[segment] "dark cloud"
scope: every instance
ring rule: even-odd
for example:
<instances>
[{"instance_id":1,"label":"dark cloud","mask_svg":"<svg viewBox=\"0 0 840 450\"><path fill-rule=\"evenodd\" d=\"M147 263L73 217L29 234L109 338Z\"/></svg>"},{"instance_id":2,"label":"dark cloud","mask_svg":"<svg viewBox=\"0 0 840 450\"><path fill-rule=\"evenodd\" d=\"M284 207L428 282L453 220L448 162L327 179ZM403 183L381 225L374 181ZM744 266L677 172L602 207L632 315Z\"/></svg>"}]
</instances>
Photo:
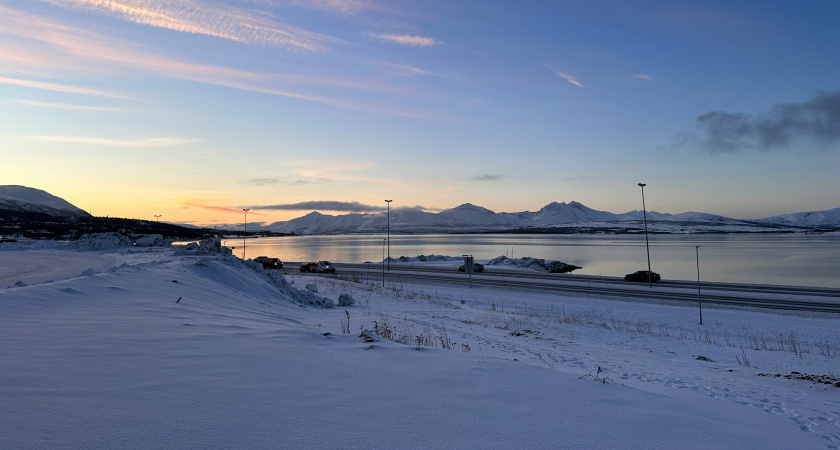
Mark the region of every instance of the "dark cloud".
<instances>
[{"instance_id":1,"label":"dark cloud","mask_svg":"<svg viewBox=\"0 0 840 450\"><path fill-rule=\"evenodd\" d=\"M307 211L312 211L316 210L325 211L358 212L376 212L383 211L387 208L385 204L379 206L365 205L358 202L324 201L309 201L290 204L265 205L255 206L251 206L251 209L258 210Z\"/></svg>"},{"instance_id":2,"label":"dark cloud","mask_svg":"<svg viewBox=\"0 0 840 450\"><path fill-rule=\"evenodd\" d=\"M269 210L292 211L333 211L351 213L382 212L387 210L387 205L383 202L382 206L365 205L358 202L324 201L309 201L290 204L266 205L249 206L253 210ZM419 206L391 206L391 210L414 209L428 211L436 211L440 208L430 208Z\"/></svg>"},{"instance_id":3,"label":"dark cloud","mask_svg":"<svg viewBox=\"0 0 840 450\"><path fill-rule=\"evenodd\" d=\"M766 114L755 116L745 114L714 111L699 116L696 120L697 132L690 137L697 142L703 150L712 153L735 153L748 149L772 150L789 148L798 141L811 141L823 144L832 144L840 139L840 91L819 93L810 100L802 103L777 104Z\"/></svg>"}]
</instances>

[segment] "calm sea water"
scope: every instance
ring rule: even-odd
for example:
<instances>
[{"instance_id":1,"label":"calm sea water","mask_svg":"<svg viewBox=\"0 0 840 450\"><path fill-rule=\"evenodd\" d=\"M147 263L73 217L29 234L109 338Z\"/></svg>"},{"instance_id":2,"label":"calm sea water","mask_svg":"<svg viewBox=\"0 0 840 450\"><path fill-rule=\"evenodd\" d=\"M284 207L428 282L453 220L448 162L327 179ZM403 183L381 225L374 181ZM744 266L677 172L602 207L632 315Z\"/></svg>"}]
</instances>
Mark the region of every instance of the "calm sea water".
<instances>
[{"instance_id":1,"label":"calm sea water","mask_svg":"<svg viewBox=\"0 0 840 450\"><path fill-rule=\"evenodd\" d=\"M814 286L840 288L840 234L823 234L649 235L651 268L668 280L697 280L696 247L699 246L700 276L703 281ZM510 257L534 257L560 261L581 266L574 274L621 276L633 271L648 269L644 235L483 235L391 235L390 252L391 257L437 254L452 256L470 254L480 261L503 255ZM277 257L284 261L326 260L353 263L383 261L384 235L344 235L340 236L295 236L247 239L246 256L250 258L262 255ZM234 254L242 256L242 239L224 240L224 245L234 247Z\"/></svg>"}]
</instances>

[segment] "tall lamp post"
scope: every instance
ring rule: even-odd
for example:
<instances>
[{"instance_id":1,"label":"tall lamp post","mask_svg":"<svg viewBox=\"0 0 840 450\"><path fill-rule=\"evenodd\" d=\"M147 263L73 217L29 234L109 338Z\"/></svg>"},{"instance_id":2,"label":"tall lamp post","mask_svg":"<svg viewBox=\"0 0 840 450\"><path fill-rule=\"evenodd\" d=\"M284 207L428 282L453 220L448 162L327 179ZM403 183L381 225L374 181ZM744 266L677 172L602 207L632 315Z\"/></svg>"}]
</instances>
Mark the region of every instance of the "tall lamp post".
<instances>
[{"instance_id":1,"label":"tall lamp post","mask_svg":"<svg viewBox=\"0 0 840 450\"><path fill-rule=\"evenodd\" d=\"M699 250L700 246L696 246L696 250L697 272L697 282L698 296L699 318L699 322L701 326L703 324L702 319L702 308L701 297L700 282L699 259Z\"/></svg>"},{"instance_id":2,"label":"tall lamp post","mask_svg":"<svg viewBox=\"0 0 840 450\"><path fill-rule=\"evenodd\" d=\"M647 259L648 265L648 269L649 287L652 288L652 278L650 260L649 245L648 232L646 220L646 209L644 195L644 187L647 185L644 183L637 183L641 188L642 197L643 203L643 208L644 226L646 242Z\"/></svg>"},{"instance_id":3,"label":"tall lamp post","mask_svg":"<svg viewBox=\"0 0 840 450\"><path fill-rule=\"evenodd\" d=\"M244 227L243 242L243 261L245 258L245 254L246 248L245 244L246 244L245 240L247 236L247 212L251 209L247 208L243 208L242 210L244 211L245 217Z\"/></svg>"},{"instance_id":4,"label":"tall lamp post","mask_svg":"<svg viewBox=\"0 0 840 450\"><path fill-rule=\"evenodd\" d=\"M387 203L387 270L390 271L390 203L393 200L387 200L386 198L385 202Z\"/></svg>"},{"instance_id":5,"label":"tall lamp post","mask_svg":"<svg viewBox=\"0 0 840 450\"><path fill-rule=\"evenodd\" d=\"M154 217L156 218L156 222L159 222L159 217L163 216L161 215L155 215Z\"/></svg>"}]
</instances>

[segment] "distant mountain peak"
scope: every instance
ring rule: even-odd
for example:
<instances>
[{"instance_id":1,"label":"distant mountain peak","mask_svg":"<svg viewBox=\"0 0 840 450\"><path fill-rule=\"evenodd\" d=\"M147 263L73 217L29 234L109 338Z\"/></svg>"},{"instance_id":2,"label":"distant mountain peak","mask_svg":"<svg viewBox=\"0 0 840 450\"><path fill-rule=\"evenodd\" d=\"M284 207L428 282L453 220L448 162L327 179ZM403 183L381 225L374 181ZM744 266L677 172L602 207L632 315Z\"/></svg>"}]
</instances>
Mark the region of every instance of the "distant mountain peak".
<instances>
[{"instance_id":1,"label":"distant mountain peak","mask_svg":"<svg viewBox=\"0 0 840 450\"><path fill-rule=\"evenodd\" d=\"M89 216L89 213L61 198L42 190L18 185L4 185L0 187L0 208L43 213L55 216Z\"/></svg>"}]
</instances>

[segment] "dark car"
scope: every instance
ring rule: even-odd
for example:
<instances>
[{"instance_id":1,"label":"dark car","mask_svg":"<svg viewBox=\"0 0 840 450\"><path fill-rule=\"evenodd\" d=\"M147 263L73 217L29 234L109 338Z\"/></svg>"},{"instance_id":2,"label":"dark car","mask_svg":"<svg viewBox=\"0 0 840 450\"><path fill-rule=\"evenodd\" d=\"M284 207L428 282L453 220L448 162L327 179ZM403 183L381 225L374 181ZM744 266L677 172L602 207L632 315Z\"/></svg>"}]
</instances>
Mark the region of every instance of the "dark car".
<instances>
[{"instance_id":1,"label":"dark car","mask_svg":"<svg viewBox=\"0 0 840 450\"><path fill-rule=\"evenodd\" d=\"M625 275L624 280L634 282L648 282L649 280L653 282L658 282L661 278L659 274L654 272L644 271L638 271L631 274Z\"/></svg>"},{"instance_id":2,"label":"dark car","mask_svg":"<svg viewBox=\"0 0 840 450\"><path fill-rule=\"evenodd\" d=\"M334 265L328 261L319 261L317 262L305 263L301 265L300 270L302 272L327 273L335 273L336 270Z\"/></svg>"},{"instance_id":3,"label":"dark car","mask_svg":"<svg viewBox=\"0 0 840 450\"><path fill-rule=\"evenodd\" d=\"M282 261L278 258L273 258L264 256L260 256L254 259L255 262L262 264L263 268L268 269L282 269L283 265Z\"/></svg>"},{"instance_id":4,"label":"dark car","mask_svg":"<svg viewBox=\"0 0 840 450\"><path fill-rule=\"evenodd\" d=\"M483 272L484 270L484 265L479 263L474 263L473 266L473 272ZM462 265L458 268L458 271L463 272L465 271L465 267L466 266Z\"/></svg>"}]
</instances>

